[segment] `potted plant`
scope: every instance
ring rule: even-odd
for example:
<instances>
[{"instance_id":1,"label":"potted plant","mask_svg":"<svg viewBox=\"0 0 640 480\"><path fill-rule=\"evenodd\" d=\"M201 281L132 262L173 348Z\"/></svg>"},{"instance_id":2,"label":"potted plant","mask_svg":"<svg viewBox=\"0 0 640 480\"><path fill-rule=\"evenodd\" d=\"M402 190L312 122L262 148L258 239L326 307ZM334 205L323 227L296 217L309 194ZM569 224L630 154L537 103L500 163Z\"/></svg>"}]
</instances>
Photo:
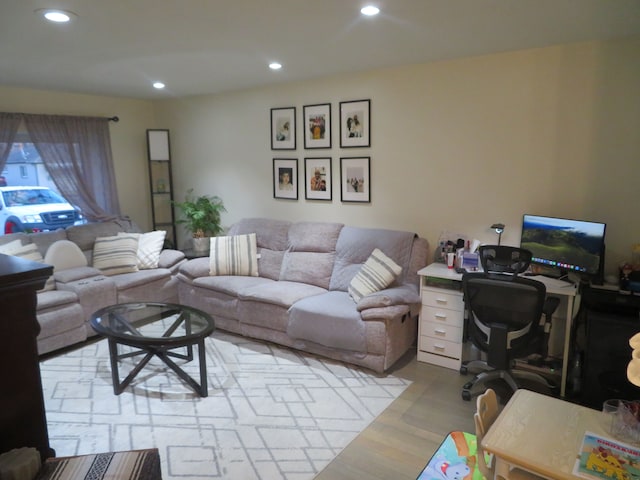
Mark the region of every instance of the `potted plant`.
<instances>
[{"instance_id":1,"label":"potted plant","mask_svg":"<svg viewBox=\"0 0 640 480\"><path fill-rule=\"evenodd\" d=\"M192 233L194 250L201 251L205 251L209 249L209 237L216 236L223 231L221 224L221 213L226 211L222 199L217 196L201 195L196 197L193 193L193 189L189 189L186 194L184 202L173 202L175 206L180 209L184 218L179 219L176 224L184 224L187 231Z\"/></svg>"}]
</instances>

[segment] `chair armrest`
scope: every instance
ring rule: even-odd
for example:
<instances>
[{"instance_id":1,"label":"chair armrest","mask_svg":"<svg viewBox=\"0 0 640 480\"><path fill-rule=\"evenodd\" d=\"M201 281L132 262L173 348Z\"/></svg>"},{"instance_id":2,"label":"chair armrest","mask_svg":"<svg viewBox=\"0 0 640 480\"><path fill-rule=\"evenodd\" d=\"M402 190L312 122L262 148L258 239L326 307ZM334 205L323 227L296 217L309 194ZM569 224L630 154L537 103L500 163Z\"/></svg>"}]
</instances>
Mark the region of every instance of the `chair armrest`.
<instances>
[{"instance_id":1,"label":"chair armrest","mask_svg":"<svg viewBox=\"0 0 640 480\"><path fill-rule=\"evenodd\" d=\"M163 249L160 254L158 266L160 268L165 268L170 269L181 262L185 258L185 254L181 251L170 249Z\"/></svg>"},{"instance_id":2,"label":"chair armrest","mask_svg":"<svg viewBox=\"0 0 640 480\"><path fill-rule=\"evenodd\" d=\"M396 287L388 288L368 295L364 297L358 302L356 307L358 311L362 312L367 309L386 307L397 305L404 305L419 304L421 301L417 287L406 284Z\"/></svg>"},{"instance_id":3,"label":"chair armrest","mask_svg":"<svg viewBox=\"0 0 640 480\"><path fill-rule=\"evenodd\" d=\"M87 266L85 267L76 267L63 270L55 271L54 273L54 277L57 283L61 283L63 284L85 279L104 275L100 270L92 267Z\"/></svg>"},{"instance_id":4,"label":"chair armrest","mask_svg":"<svg viewBox=\"0 0 640 480\"><path fill-rule=\"evenodd\" d=\"M179 271L179 278L181 278L188 282L192 281L197 278L202 277L209 276L210 268L209 257L201 257L189 260L188 260L181 265Z\"/></svg>"}]
</instances>

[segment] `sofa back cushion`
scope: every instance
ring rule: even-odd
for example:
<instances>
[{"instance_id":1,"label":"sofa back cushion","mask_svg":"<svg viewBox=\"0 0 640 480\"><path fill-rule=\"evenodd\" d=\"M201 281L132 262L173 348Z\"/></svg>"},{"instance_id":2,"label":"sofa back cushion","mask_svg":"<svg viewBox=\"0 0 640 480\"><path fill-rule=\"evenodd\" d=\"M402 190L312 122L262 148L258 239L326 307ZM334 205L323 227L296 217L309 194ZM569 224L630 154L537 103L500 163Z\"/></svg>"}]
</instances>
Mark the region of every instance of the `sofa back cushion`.
<instances>
[{"instance_id":1,"label":"sofa back cushion","mask_svg":"<svg viewBox=\"0 0 640 480\"><path fill-rule=\"evenodd\" d=\"M11 234L0 235L0 246L5 247L3 253L6 253L8 250L17 248L18 247L29 243L33 243L29 240L28 234L21 232Z\"/></svg>"},{"instance_id":2,"label":"sofa back cushion","mask_svg":"<svg viewBox=\"0 0 640 480\"><path fill-rule=\"evenodd\" d=\"M284 253L288 245L288 233L291 222L285 221L262 218L249 218L243 219L231 226L227 235L239 235L256 233L256 243L259 257L258 262L258 273L260 277L269 278L273 280L278 280L280 275Z\"/></svg>"},{"instance_id":3,"label":"sofa back cushion","mask_svg":"<svg viewBox=\"0 0 640 480\"><path fill-rule=\"evenodd\" d=\"M284 255L280 276L280 280L306 283L328 289L334 265L336 243L344 225L340 223L316 222L299 222L292 225L289 230L288 241L288 249Z\"/></svg>"},{"instance_id":4,"label":"sofa back cushion","mask_svg":"<svg viewBox=\"0 0 640 480\"><path fill-rule=\"evenodd\" d=\"M71 226L66 229L67 239L72 241L78 245L82 251L92 251L96 238L114 236L121 232L133 232L140 233L138 227L132 222L125 218L110 221L91 223L81 225Z\"/></svg>"},{"instance_id":5,"label":"sofa back cushion","mask_svg":"<svg viewBox=\"0 0 640 480\"><path fill-rule=\"evenodd\" d=\"M407 278L412 252L413 241L417 234L410 232L345 226L341 231L336 247L336 257L329 288L331 290L347 291L351 281L358 273L376 247L403 269L391 286L395 286L403 284Z\"/></svg>"},{"instance_id":6,"label":"sofa back cushion","mask_svg":"<svg viewBox=\"0 0 640 480\"><path fill-rule=\"evenodd\" d=\"M45 232L40 232L28 234L29 240L33 243L37 245L38 249L43 257L45 256L48 250L51 245L58 241L67 239L66 230L62 229L57 229L57 230Z\"/></svg>"}]
</instances>

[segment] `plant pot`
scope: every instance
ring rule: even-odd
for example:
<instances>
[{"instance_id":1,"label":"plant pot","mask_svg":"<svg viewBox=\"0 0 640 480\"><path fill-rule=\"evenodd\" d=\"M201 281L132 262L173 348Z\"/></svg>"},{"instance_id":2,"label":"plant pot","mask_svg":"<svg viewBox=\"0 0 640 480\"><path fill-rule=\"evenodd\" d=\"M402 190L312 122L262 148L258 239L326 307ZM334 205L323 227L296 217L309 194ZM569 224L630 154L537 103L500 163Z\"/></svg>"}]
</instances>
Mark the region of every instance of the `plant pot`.
<instances>
[{"instance_id":1,"label":"plant pot","mask_svg":"<svg viewBox=\"0 0 640 480\"><path fill-rule=\"evenodd\" d=\"M192 240L193 250L199 252L205 252L209 251L210 247L210 237L203 237L197 238L193 237Z\"/></svg>"}]
</instances>

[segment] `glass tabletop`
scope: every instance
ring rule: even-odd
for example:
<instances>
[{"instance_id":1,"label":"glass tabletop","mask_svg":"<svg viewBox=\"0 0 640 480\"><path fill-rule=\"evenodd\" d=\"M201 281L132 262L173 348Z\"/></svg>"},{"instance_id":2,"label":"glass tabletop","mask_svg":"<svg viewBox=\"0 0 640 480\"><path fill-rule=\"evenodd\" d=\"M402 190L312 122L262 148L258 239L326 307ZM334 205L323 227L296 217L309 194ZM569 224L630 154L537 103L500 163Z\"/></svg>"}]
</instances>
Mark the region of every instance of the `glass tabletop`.
<instances>
[{"instance_id":1,"label":"glass tabletop","mask_svg":"<svg viewBox=\"0 0 640 480\"><path fill-rule=\"evenodd\" d=\"M95 331L108 337L116 339L125 343L142 344L167 344L188 342L194 339L199 339L209 335L214 329L214 321L209 315L195 308L175 304L155 303L127 303L107 307L95 312L90 322Z\"/></svg>"}]
</instances>

